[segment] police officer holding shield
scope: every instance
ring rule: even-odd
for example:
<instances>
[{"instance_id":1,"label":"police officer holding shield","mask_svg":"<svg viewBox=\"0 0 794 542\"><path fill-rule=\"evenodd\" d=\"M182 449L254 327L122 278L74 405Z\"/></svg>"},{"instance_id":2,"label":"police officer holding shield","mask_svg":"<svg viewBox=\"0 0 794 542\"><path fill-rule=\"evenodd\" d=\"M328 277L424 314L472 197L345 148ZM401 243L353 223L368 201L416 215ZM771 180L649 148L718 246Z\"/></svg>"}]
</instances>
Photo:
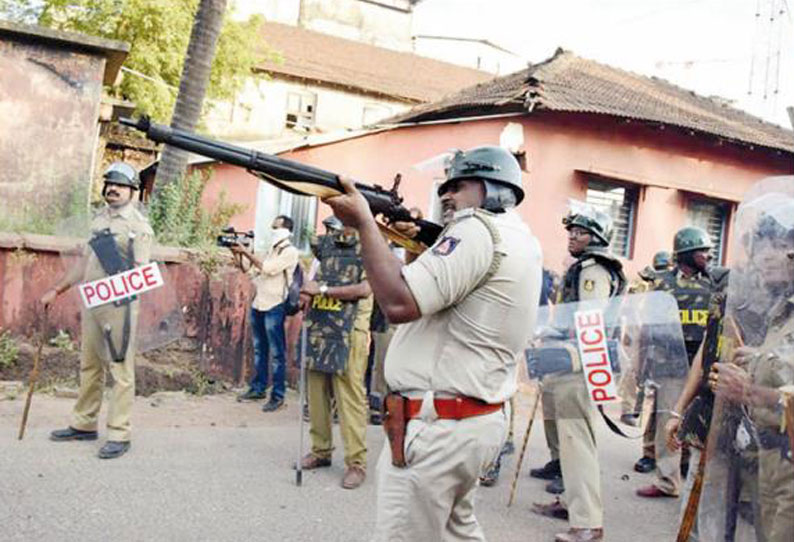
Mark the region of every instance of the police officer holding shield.
<instances>
[{"instance_id":1,"label":"police officer holding shield","mask_svg":"<svg viewBox=\"0 0 794 542\"><path fill-rule=\"evenodd\" d=\"M521 171L515 158L502 148L488 146L453 153L447 165L445 182L438 189L446 227L437 241L407 266L392 254L365 202L349 180L343 181L347 194L326 200L344 222L357 228L361 236L363 261L377 302L391 323L401 323L386 352L385 377L390 390L384 427L389 437L378 464L378 499L374 540L484 540L483 534L474 514L474 499L480 475L496 457L506 437L508 416L504 404L516 391L516 359L531 336L539 298L542 261L539 244L512 208L522 200Z\"/></svg>"},{"instance_id":2,"label":"police officer holding shield","mask_svg":"<svg viewBox=\"0 0 794 542\"><path fill-rule=\"evenodd\" d=\"M676 265L673 269L657 275L654 281L653 290L669 292L676 299L690 366L704 338L708 317L709 301L714 284L708 269L713 245L707 232L698 227L684 227L675 234L673 244ZM658 412L655 406L646 428L643 445L643 457L635 464L634 469L639 472L649 472L656 469L656 480L653 484L637 489L636 495L647 498L677 497L680 490L682 469L679 454L671 454L665 445L666 437L662 431L670 416L670 412ZM642 387L646 384L646 375L653 373L654 359L642 359L639 382ZM677 397L661 398L655 395L653 404L673 404ZM668 386L656 386L657 394L672 389Z\"/></svg>"},{"instance_id":3,"label":"police officer holding shield","mask_svg":"<svg viewBox=\"0 0 794 542\"><path fill-rule=\"evenodd\" d=\"M107 423L107 441L99 451L99 457L105 459L120 457L129 450L131 435L130 417L135 393L134 359L139 300L134 297L88 309L84 308L81 315L81 354L79 395L73 411L71 424L67 428L53 431L49 437L55 441L97 440L97 420L103 398L105 370L109 367L114 383L110 396ZM79 262L54 286L45 293L41 300L44 305L50 305L57 296L76 284L89 282L149 263L153 233L147 218L137 209L133 200L139 188L139 179L136 170L126 163L114 162L104 173L103 197L107 205L91 221L92 237Z\"/></svg>"},{"instance_id":4,"label":"police officer holding shield","mask_svg":"<svg viewBox=\"0 0 794 542\"><path fill-rule=\"evenodd\" d=\"M558 450L559 466L564 484L564 496L549 504L533 504L533 511L542 515L569 520L569 531L555 535L556 542L575 542L598 541L603 539L603 504L601 494L599 463L595 439L594 408L588 394L581 371L560 375L551 375L546 378L543 392L544 424L547 442L551 450ZM605 299L622 294L627 284L620 261L608 251L612 230L612 222L608 215L589 206L580 204L580 208L574 208L562 222L568 232L568 251L576 259L565 274L559 298L560 303Z\"/></svg>"}]
</instances>

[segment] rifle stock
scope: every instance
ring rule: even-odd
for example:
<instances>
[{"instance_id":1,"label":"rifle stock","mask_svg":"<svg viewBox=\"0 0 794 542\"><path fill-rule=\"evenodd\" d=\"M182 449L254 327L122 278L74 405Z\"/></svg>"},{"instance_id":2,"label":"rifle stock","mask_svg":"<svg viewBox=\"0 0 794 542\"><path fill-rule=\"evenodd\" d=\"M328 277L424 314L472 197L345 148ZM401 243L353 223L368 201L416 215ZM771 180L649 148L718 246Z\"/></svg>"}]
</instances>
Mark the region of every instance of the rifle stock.
<instances>
[{"instance_id":1,"label":"rifle stock","mask_svg":"<svg viewBox=\"0 0 794 542\"><path fill-rule=\"evenodd\" d=\"M335 173L265 153L200 136L194 133L150 122L148 118L142 117L136 120L128 118L120 118L119 123L144 132L148 139L236 166L244 168L261 179L291 193L306 196L327 197L340 194L344 191L339 181L339 176ZM356 183L356 187L366 199L374 215L381 214L390 222L407 221L416 223L421 228L415 239L428 247L433 244L442 230L441 226L432 222L413 218L407 208L402 205L403 200L397 192L398 181L390 191L379 186Z\"/></svg>"}]
</instances>

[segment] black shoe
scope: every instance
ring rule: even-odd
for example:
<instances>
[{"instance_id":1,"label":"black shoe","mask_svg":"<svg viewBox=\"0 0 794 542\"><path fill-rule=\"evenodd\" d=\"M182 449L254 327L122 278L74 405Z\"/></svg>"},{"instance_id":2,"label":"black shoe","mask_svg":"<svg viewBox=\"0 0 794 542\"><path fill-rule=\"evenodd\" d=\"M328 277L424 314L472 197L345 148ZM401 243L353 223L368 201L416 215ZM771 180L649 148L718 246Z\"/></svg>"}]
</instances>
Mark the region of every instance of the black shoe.
<instances>
[{"instance_id":1,"label":"black shoe","mask_svg":"<svg viewBox=\"0 0 794 542\"><path fill-rule=\"evenodd\" d=\"M90 441L97 440L98 436L97 431L82 431L69 427L65 429L54 430L50 434L50 439L54 441L62 441L79 440Z\"/></svg>"},{"instance_id":2,"label":"black shoe","mask_svg":"<svg viewBox=\"0 0 794 542\"><path fill-rule=\"evenodd\" d=\"M545 491L551 494L558 495L563 493L565 489L564 488L564 482L562 477L559 477L547 484L545 488Z\"/></svg>"},{"instance_id":3,"label":"black shoe","mask_svg":"<svg viewBox=\"0 0 794 542\"><path fill-rule=\"evenodd\" d=\"M634 466L634 471L641 473L648 473L654 471L656 467L656 462L654 458L647 457L643 457L637 461Z\"/></svg>"},{"instance_id":4,"label":"black shoe","mask_svg":"<svg viewBox=\"0 0 794 542\"><path fill-rule=\"evenodd\" d=\"M543 467L530 470L530 476L536 478L547 480L553 480L562 476L559 460L552 460L545 464Z\"/></svg>"},{"instance_id":5,"label":"black shoe","mask_svg":"<svg viewBox=\"0 0 794 542\"><path fill-rule=\"evenodd\" d=\"M116 458L126 453L130 449L131 445L129 441L107 441L103 447L98 451L98 457L102 459L111 459Z\"/></svg>"},{"instance_id":6,"label":"black shoe","mask_svg":"<svg viewBox=\"0 0 794 542\"><path fill-rule=\"evenodd\" d=\"M275 399L271 398L268 402L263 405L262 410L264 412L274 412L278 410L284 406L284 399Z\"/></svg>"},{"instance_id":7,"label":"black shoe","mask_svg":"<svg viewBox=\"0 0 794 542\"><path fill-rule=\"evenodd\" d=\"M373 425L378 425L376 426L382 425L382 417L380 411L371 411L370 414L370 424Z\"/></svg>"},{"instance_id":8,"label":"black shoe","mask_svg":"<svg viewBox=\"0 0 794 542\"><path fill-rule=\"evenodd\" d=\"M238 396L237 399L238 402L247 401L253 401L263 399L267 396L266 391L258 392L250 388L248 391Z\"/></svg>"}]
</instances>

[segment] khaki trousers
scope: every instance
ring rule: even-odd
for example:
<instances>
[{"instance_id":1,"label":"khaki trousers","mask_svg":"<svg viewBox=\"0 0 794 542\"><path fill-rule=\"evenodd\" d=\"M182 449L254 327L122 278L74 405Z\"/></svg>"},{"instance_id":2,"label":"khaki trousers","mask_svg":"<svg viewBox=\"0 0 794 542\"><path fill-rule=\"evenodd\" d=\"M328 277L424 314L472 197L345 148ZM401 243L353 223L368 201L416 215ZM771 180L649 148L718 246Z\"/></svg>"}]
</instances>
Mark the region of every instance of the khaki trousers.
<instances>
[{"instance_id":1,"label":"khaki trousers","mask_svg":"<svg viewBox=\"0 0 794 542\"><path fill-rule=\"evenodd\" d=\"M603 524L603 506L601 494L600 471L594 425L594 407L588 396L583 374L578 372L553 378L554 400L554 411L559 442L559 457L565 487L565 491L561 499L569 513L569 523L572 528L601 528Z\"/></svg>"},{"instance_id":2,"label":"khaki trousers","mask_svg":"<svg viewBox=\"0 0 794 542\"><path fill-rule=\"evenodd\" d=\"M790 542L794 528L794 464L781 458L779 450L760 450L758 454L759 460L759 491L761 514L761 526L766 542Z\"/></svg>"},{"instance_id":3,"label":"khaki trousers","mask_svg":"<svg viewBox=\"0 0 794 542\"><path fill-rule=\"evenodd\" d=\"M312 452L317 457L330 458L333 450L332 431L331 390L336 400L342 438L345 451L345 464L366 467L366 445L365 438L367 419L367 408L364 375L366 370L368 347L367 331L353 329L351 336L351 345L346 370L343 374L332 374L311 370L307 372L308 395Z\"/></svg>"},{"instance_id":4,"label":"khaki trousers","mask_svg":"<svg viewBox=\"0 0 794 542\"><path fill-rule=\"evenodd\" d=\"M482 530L474 514L474 498L480 476L496 458L506 437L507 415L503 410L486 415L459 420L436 420L430 423L417 418L409 422L406 434L405 455L408 465L404 468L394 467L391 462L391 451L388 441L384 446L377 467L377 510L374 542L463 541L485 541Z\"/></svg>"},{"instance_id":5,"label":"khaki trousers","mask_svg":"<svg viewBox=\"0 0 794 542\"><path fill-rule=\"evenodd\" d=\"M544 420L544 432L546 441L550 454L551 460L559 461L559 439L554 410L555 406L554 391L554 379L547 379L542 389L541 399L542 403L542 409Z\"/></svg>"},{"instance_id":6,"label":"khaki trousers","mask_svg":"<svg viewBox=\"0 0 794 542\"><path fill-rule=\"evenodd\" d=\"M96 431L98 425L97 421L102 403L105 383L105 371L108 366L114 382L110 393L107 417L107 439L113 441L129 441L131 437L131 414L135 393L135 376L134 372L135 340L137 317L137 306L133 307L131 317L130 341L124 362L111 362L107 345L100 326L87 311L83 311L81 321L81 340L80 387L77 401L73 409L71 427L84 431Z\"/></svg>"},{"instance_id":7,"label":"khaki trousers","mask_svg":"<svg viewBox=\"0 0 794 542\"><path fill-rule=\"evenodd\" d=\"M654 450L656 458L656 480L653 484L668 495L678 495L681 487L681 477L680 473L681 451L672 452L667 448L664 428L671 416L669 412L679 396L681 388L679 381L667 379L660 379L660 387L655 390L654 405L654 414L649 423L649 427L653 424L655 428L653 432L654 440ZM696 466L692 463L692 468L696 471Z\"/></svg>"}]
</instances>

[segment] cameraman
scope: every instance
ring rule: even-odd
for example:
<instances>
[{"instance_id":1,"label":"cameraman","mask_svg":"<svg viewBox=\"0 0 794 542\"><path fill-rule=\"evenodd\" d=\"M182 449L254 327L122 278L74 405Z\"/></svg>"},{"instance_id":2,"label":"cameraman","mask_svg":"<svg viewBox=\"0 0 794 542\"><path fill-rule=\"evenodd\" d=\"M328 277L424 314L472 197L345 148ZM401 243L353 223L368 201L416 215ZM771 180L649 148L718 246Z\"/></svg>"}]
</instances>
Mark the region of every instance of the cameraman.
<instances>
[{"instance_id":1,"label":"cameraman","mask_svg":"<svg viewBox=\"0 0 794 542\"><path fill-rule=\"evenodd\" d=\"M284 303L291 276L298 262L299 252L290 242L293 225L292 219L281 214L273 220L270 247L261 260L248 248L240 244L234 245L229 248L236 255L235 260L240 269L249 272L256 290L251 312L251 319L255 364L255 373L247 392L238 397L239 401L261 399L265 397L269 370L269 361L271 350L274 359L273 384L270 399L261 409L265 412L273 412L283 406L285 393L286 347L284 325L286 313ZM247 267L243 264L246 259L250 262Z\"/></svg>"}]
</instances>

